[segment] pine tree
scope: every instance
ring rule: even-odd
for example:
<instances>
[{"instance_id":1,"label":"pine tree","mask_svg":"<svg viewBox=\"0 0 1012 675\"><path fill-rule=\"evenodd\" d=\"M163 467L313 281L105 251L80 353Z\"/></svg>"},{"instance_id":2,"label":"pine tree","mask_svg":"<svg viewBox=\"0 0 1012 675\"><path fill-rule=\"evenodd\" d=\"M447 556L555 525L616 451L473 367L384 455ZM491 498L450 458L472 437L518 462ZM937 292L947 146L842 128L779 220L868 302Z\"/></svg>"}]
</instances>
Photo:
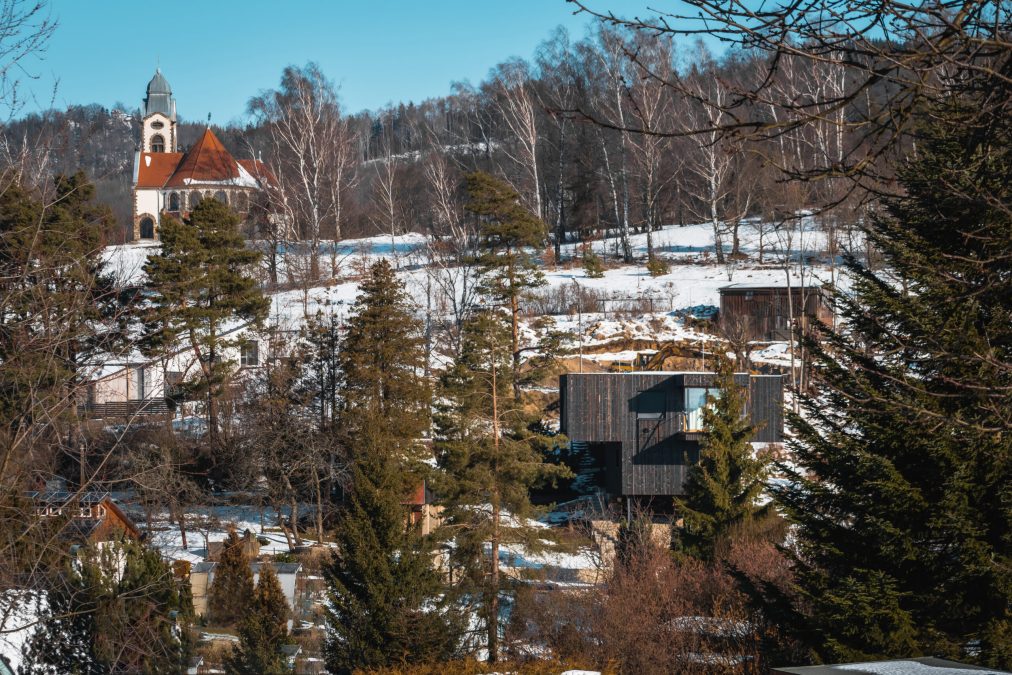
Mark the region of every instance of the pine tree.
<instances>
[{"instance_id":1,"label":"pine tree","mask_svg":"<svg viewBox=\"0 0 1012 675\"><path fill-rule=\"evenodd\" d=\"M535 513L529 498L529 489L545 482L570 475L564 467L546 464L539 448L540 438L529 430L529 420L511 398L511 371L510 327L499 308L475 313L463 326L461 355L441 381L438 418L437 459L441 472L440 492L446 508L442 515L449 530L455 532L454 563L465 571L464 591L477 600L486 626L489 660L497 660L500 623L500 593L506 584L500 574L499 555L504 545L521 544L533 552L543 547L544 529L530 526L528 519ZM485 553L485 543L490 543L490 554Z\"/></svg>"},{"instance_id":2,"label":"pine tree","mask_svg":"<svg viewBox=\"0 0 1012 675\"><path fill-rule=\"evenodd\" d=\"M270 564L262 564L259 577L248 612L239 627L239 642L226 664L226 672L232 675L278 675L288 671L284 656L280 650L288 635L287 622L289 614L288 606L275 571Z\"/></svg>"},{"instance_id":3,"label":"pine tree","mask_svg":"<svg viewBox=\"0 0 1012 675\"><path fill-rule=\"evenodd\" d=\"M82 172L71 176L56 175L50 195L44 198L15 184L7 186L0 195L0 383L0 445L4 459L0 474L15 453L14 449L28 437L33 424L45 421L47 434L60 433L67 452L81 459L81 470L84 474L83 449L77 422L74 418L84 382L82 366L97 353L112 353L123 341L121 322L123 311L112 279L104 271L101 253L113 220L107 208L94 204L94 189Z\"/></svg>"},{"instance_id":4,"label":"pine tree","mask_svg":"<svg viewBox=\"0 0 1012 675\"><path fill-rule=\"evenodd\" d=\"M209 590L208 609L211 620L223 626L236 624L245 614L251 603L254 592L253 577L245 551L243 541L233 529L228 534L224 541L219 559L214 569L215 575Z\"/></svg>"},{"instance_id":5,"label":"pine tree","mask_svg":"<svg viewBox=\"0 0 1012 675\"><path fill-rule=\"evenodd\" d=\"M142 345L146 354L159 355L172 350L182 341L192 352L200 368L198 381L190 384L191 392L206 400L209 433L213 441L218 433L217 412L218 400L237 364L225 361L223 351L238 342L221 335L226 324L237 321L259 323L265 316L268 304L252 275L252 268L261 255L246 246L239 229L240 218L226 206L214 199L203 199L183 223L166 216L160 228L161 251L150 257L144 267L148 279L147 286L154 298L145 316L146 333Z\"/></svg>"},{"instance_id":6,"label":"pine tree","mask_svg":"<svg viewBox=\"0 0 1012 675\"><path fill-rule=\"evenodd\" d=\"M86 547L56 575L46 593L46 611L41 625L26 647L22 673L82 674L117 672L177 672L184 668L191 647L186 636L186 625L192 616L192 607L169 567L157 552L135 541L123 541L97 548Z\"/></svg>"},{"instance_id":7,"label":"pine tree","mask_svg":"<svg viewBox=\"0 0 1012 675\"><path fill-rule=\"evenodd\" d=\"M984 129L973 124L973 100L936 107L919 135L917 158L908 160L899 175L906 194L888 202L888 212L865 223L866 237L887 263L877 272L849 259L852 293L836 296L845 328L808 342L816 363L815 393L802 398L803 416L790 416L798 440L791 445L803 470L780 467L791 475L776 496L796 525L796 569L804 603L792 620L821 659L851 660L933 654L1004 667L1012 666L1012 417L1012 282L1008 255L1012 232L1012 129L1008 115Z\"/></svg>"},{"instance_id":8,"label":"pine tree","mask_svg":"<svg viewBox=\"0 0 1012 675\"><path fill-rule=\"evenodd\" d=\"M335 527L335 556L326 571L330 590L328 618L331 630L326 649L328 670L347 674L357 669L442 659L455 652L462 627L449 611L444 587L434 567L434 542L409 524L404 501L423 479L420 460L426 454L420 439L429 429L430 391L424 379L424 352L420 323L412 314L406 294L386 260L374 264L353 310L340 358L344 378L340 390L342 404L337 431L352 461L349 497Z\"/></svg>"},{"instance_id":9,"label":"pine tree","mask_svg":"<svg viewBox=\"0 0 1012 675\"><path fill-rule=\"evenodd\" d=\"M468 199L466 209L478 218L480 240L478 262L482 293L488 304L508 306L510 315L511 379L514 401L520 401L522 351L520 337L519 319L522 299L534 288L544 285L545 281L536 257L546 237L546 225L522 205L519 194L503 181L489 174L480 171L467 175L466 180Z\"/></svg>"},{"instance_id":10,"label":"pine tree","mask_svg":"<svg viewBox=\"0 0 1012 675\"><path fill-rule=\"evenodd\" d=\"M763 516L768 509L758 505L757 501L764 488L769 472L769 461L762 456L757 456L751 444L755 430L746 416L746 390L735 382L733 362L722 358L718 366L714 392L709 395L703 413L703 436L699 459L688 471L683 497L675 499L676 511L685 521L677 536L677 547L687 554L708 560L713 558L715 544L737 524Z\"/></svg>"}]
</instances>

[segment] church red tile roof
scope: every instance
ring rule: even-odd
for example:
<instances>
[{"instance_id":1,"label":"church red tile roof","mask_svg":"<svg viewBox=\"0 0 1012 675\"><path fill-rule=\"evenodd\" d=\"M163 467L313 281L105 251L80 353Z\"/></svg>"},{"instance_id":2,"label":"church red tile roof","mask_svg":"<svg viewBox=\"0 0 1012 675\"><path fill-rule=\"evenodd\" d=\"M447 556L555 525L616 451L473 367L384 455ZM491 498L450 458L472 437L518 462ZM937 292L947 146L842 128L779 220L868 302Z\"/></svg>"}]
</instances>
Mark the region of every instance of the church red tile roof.
<instances>
[{"instance_id":1,"label":"church red tile roof","mask_svg":"<svg viewBox=\"0 0 1012 675\"><path fill-rule=\"evenodd\" d=\"M263 161L253 159L241 159L237 162L256 179L262 184L267 183L276 183L277 181L274 175Z\"/></svg>"},{"instance_id":2,"label":"church red tile roof","mask_svg":"<svg viewBox=\"0 0 1012 675\"><path fill-rule=\"evenodd\" d=\"M178 188L185 189L192 185L212 184L229 185L240 187L257 187L266 182L276 182L268 168L257 160L235 160L209 127L196 143L185 153L141 153L136 188Z\"/></svg>"},{"instance_id":3,"label":"church red tile roof","mask_svg":"<svg viewBox=\"0 0 1012 675\"><path fill-rule=\"evenodd\" d=\"M141 152L138 170L137 183L137 188L161 188L172 175L183 157L183 153L155 153Z\"/></svg>"},{"instance_id":4,"label":"church red tile roof","mask_svg":"<svg viewBox=\"0 0 1012 675\"><path fill-rule=\"evenodd\" d=\"M197 142L188 151L173 174L165 184L165 187L185 187L194 183L231 181L240 178L237 162L208 127Z\"/></svg>"}]
</instances>

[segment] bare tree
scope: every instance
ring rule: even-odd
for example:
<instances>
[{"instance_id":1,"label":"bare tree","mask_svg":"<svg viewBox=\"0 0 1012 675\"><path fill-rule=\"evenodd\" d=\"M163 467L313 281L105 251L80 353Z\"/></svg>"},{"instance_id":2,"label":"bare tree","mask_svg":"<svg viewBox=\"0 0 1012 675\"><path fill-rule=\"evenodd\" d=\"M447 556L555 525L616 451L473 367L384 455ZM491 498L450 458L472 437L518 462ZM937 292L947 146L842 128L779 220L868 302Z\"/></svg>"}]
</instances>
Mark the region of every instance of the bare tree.
<instances>
[{"instance_id":1,"label":"bare tree","mask_svg":"<svg viewBox=\"0 0 1012 675\"><path fill-rule=\"evenodd\" d=\"M309 247L309 277L314 284L320 274L320 242L327 234L338 240L341 235L342 193L351 181L353 139L349 125L342 116L336 92L317 64L310 63L303 67L289 66L283 72L279 89L265 92L250 101L248 107L255 120L266 129L269 146L269 165L275 178L268 187L275 216L287 230L298 235Z\"/></svg>"},{"instance_id":2,"label":"bare tree","mask_svg":"<svg viewBox=\"0 0 1012 675\"><path fill-rule=\"evenodd\" d=\"M524 204L540 218L544 215L542 201L542 182L539 168L538 153L540 145L540 135L538 126L537 101L529 65L523 60L512 60L497 66L493 74L494 98L509 135L508 140L502 147L503 151L519 170L521 179L511 183L522 197Z\"/></svg>"}]
</instances>

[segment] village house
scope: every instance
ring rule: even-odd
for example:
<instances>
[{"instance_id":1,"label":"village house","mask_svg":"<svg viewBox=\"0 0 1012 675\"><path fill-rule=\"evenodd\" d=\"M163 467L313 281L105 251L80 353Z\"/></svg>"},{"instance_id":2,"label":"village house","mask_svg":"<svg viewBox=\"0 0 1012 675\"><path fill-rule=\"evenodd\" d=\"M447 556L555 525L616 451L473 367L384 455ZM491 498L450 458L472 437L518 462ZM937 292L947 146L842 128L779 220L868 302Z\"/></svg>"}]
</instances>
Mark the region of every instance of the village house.
<instances>
[{"instance_id":1,"label":"village house","mask_svg":"<svg viewBox=\"0 0 1012 675\"><path fill-rule=\"evenodd\" d=\"M61 537L80 544L94 544L117 540L124 537L136 540L142 539L142 533L129 517L114 501L108 492L89 491L81 493L63 490L46 489L27 493L28 498L32 500L36 514L41 518L64 518L67 524L61 529Z\"/></svg>"},{"instance_id":2,"label":"village house","mask_svg":"<svg viewBox=\"0 0 1012 675\"><path fill-rule=\"evenodd\" d=\"M136 353L128 358L110 360L95 366L91 373L82 400L78 405L78 415L91 419L124 419L147 415L166 415L172 413L176 404L180 385L196 374L199 365L192 350L182 347L165 358L147 359ZM240 376L244 370L259 368L263 364L262 345L266 343L262 335L256 334L245 324L223 332L220 337L236 344L224 347L221 358L237 365Z\"/></svg>"},{"instance_id":3,"label":"village house","mask_svg":"<svg viewBox=\"0 0 1012 675\"><path fill-rule=\"evenodd\" d=\"M670 504L670 499L655 499L681 495L689 467L698 460L703 431L703 411L709 394L720 395L714 388L716 374L707 372L632 372L628 373L571 373L560 376L560 431L568 437L573 447L589 453L603 478L599 487L612 499L622 499L629 505ZM746 414L757 429L753 444L778 444L783 442L783 396L781 375L735 374L736 383L747 390Z\"/></svg>"},{"instance_id":4,"label":"village house","mask_svg":"<svg viewBox=\"0 0 1012 675\"><path fill-rule=\"evenodd\" d=\"M721 332L729 338L747 341L785 341L791 339L792 331L791 317L794 316L794 324L803 330L816 321L826 325L832 325L834 317L830 294L823 286L801 285L789 287L785 284L761 284L739 283L719 288L720 302L718 321Z\"/></svg>"}]
</instances>

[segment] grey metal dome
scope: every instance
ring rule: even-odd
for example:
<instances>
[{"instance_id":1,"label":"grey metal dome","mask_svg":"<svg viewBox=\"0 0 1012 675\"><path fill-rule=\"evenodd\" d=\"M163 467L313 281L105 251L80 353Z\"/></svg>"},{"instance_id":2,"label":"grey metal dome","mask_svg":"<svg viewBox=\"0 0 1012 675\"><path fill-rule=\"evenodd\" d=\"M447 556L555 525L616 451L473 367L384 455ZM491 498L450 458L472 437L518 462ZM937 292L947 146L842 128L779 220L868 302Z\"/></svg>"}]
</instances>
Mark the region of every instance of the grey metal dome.
<instances>
[{"instance_id":1,"label":"grey metal dome","mask_svg":"<svg viewBox=\"0 0 1012 675\"><path fill-rule=\"evenodd\" d=\"M159 67L147 86L147 94L167 94L171 95L171 88L164 76L162 74Z\"/></svg>"},{"instance_id":2,"label":"grey metal dome","mask_svg":"<svg viewBox=\"0 0 1012 675\"><path fill-rule=\"evenodd\" d=\"M147 86L147 93L144 103L144 114L145 116L155 113L161 113L175 120L175 105L170 86L165 78L162 74L159 67Z\"/></svg>"}]
</instances>

